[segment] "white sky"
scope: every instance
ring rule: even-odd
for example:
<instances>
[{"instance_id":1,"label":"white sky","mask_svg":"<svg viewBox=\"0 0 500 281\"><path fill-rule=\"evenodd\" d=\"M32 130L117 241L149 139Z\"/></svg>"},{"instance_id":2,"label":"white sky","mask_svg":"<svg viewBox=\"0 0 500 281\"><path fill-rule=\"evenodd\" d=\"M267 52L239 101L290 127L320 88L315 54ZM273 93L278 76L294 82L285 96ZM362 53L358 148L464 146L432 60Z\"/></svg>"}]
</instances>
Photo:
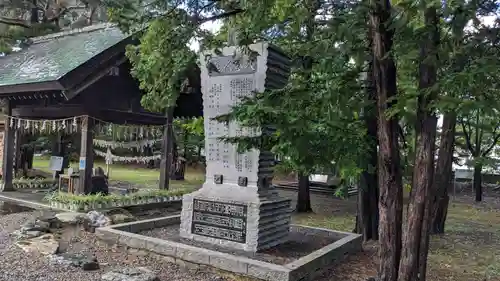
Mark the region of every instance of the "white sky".
<instances>
[{"instance_id":1,"label":"white sky","mask_svg":"<svg viewBox=\"0 0 500 281\"><path fill-rule=\"evenodd\" d=\"M220 30L220 29L222 25L222 21L220 20L216 20L218 21L207 22L202 24L201 27L201 28L205 30L209 30L210 32L215 33ZM194 51L196 52L199 51L200 46L199 45L199 41L194 38L192 38L189 44L189 48Z\"/></svg>"}]
</instances>

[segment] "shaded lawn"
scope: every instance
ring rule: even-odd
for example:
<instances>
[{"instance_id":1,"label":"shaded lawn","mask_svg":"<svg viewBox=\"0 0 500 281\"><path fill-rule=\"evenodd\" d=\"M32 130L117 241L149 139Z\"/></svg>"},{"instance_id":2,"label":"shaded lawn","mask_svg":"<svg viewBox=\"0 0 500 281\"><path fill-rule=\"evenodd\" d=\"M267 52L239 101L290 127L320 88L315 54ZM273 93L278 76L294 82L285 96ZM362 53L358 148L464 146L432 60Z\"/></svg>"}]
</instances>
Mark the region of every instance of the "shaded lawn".
<instances>
[{"instance_id":1,"label":"shaded lawn","mask_svg":"<svg viewBox=\"0 0 500 281\"><path fill-rule=\"evenodd\" d=\"M432 236L431 241L431 247L428 266L428 281L481 281L500 280L500 207L493 202L477 205L472 203L452 202L450 205L445 234L441 236ZM294 214L294 223L326 228L350 232L354 229L355 219L355 210L347 206L350 201L355 207L355 199L349 199L347 202L333 199L327 206L316 198L312 199L321 203L316 206L317 213L312 214ZM376 275L377 263L377 247L375 243L367 243L364 247L365 251L349 257L347 261L324 275L319 281L336 280L365 280Z\"/></svg>"},{"instance_id":2,"label":"shaded lawn","mask_svg":"<svg viewBox=\"0 0 500 281\"><path fill-rule=\"evenodd\" d=\"M111 164L109 169L110 173L109 177L111 182L126 182L145 187L157 187L160 173L158 169L149 169L141 167L134 167L133 165ZM203 183L205 176L203 171L191 169L188 168L186 172L184 181L175 181L171 180L171 184L175 187L198 187ZM33 167L40 170L51 173L49 166L49 160L39 157L35 157ZM105 171L106 165L104 162L99 162L94 162L94 167L101 166ZM72 167L78 168L78 163L70 163L71 168Z\"/></svg>"}]
</instances>

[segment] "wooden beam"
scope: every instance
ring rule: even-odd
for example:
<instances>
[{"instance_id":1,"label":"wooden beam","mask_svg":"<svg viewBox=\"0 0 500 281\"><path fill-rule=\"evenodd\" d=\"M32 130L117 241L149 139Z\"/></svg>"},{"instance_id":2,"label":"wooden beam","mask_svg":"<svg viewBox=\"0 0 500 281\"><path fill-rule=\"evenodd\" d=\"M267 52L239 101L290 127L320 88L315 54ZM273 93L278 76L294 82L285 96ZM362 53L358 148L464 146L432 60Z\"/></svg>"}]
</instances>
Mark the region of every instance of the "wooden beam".
<instances>
[{"instance_id":1,"label":"wooden beam","mask_svg":"<svg viewBox=\"0 0 500 281\"><path fill-rule=\"evenodd\" d=\"M77 116L86 115L86 111L82 105L57 105L59 106L37 107L19 107L12 110L12 116L25 118L42 119L59 119L72 117Z\"/></svg>"},{"instance_id":2,"label":"wooden beam","mask_svg":"<svg viewBox=\"0 0 500 281\"><path fill-rule=\"evenodd\" d=\"M143 112L133 112L120 110L108 109L103 109L99 111L97 118L107 122L111 122L117 124L123 124L146 125L165 125L167 121L166 117L163 115L153 113Z\"/></svg>"},{"instance_id":3,"label":"wooden beam","mask_svg":"<svg viewBox=\"0 0 500 281\"><path fill-rule=\"evenodd\" d=\"M86 78L85 80L77 85L73 86L71 89L63 91L64 97L65 95L66 100L69 100L75 97L81 92L83 91L106 75L109 74L113 67L118 66L126 62L128 58L124 57L123 57L113 64L96 73L96 74Z\"/></svg>"},{"instance_id":4,"label":"wooden beam","mask_svg":"<svg viewBox=\"0 0 500 281\"><path fill-rule=\"evenodd\" d=\"M15 129L10 127L9 124L6 124L4 134L3 164L2 165L2 178L4 185L2 191L14 191L13 184L12 185L13 177L13 172L14 150L14 145ZM5 114L9 116L12 112L12 105L11 101L6 100L5 103Z\"/></svg>"},{"instance_id":5,"label":"wooden beam","mask_svg":"<svg viewBox=\"0 0 500 281\"><path fill-rule=\"evenodd\" d=\"M173 117L174 107L167 109L166 120L167 118L167 123L165 127L164 132L162 147L162 156L160 164L160 172L159 189L169 189L170 171L171 173L173 158L173 144L174 138L173 140L174 135L173 130Z\"/></svg>"},{"instance_id":6,"label":"wooden beam","mask_svg":"<svg viewBox=\"0 0 500 281\"><path fill-rule=\"evenodd\" d=\"M43 82L30 83L20 84L6 85L0 86L0 93L2 97L14 97L19 96L19 93L32 92L50 91L55 90L60 91L64 89L62 85L57 81L47 81Z\"/></svg>"},{"instance_id":7,"label":"wooden beam","mask_svg":"<svg viewBox=\"0 0 500 281\"><path fill-rule=\"evenodd\" d=\"M80 175L79 180L79 184L78 189L74 192L77 194L83 194L91 191L92 186L93 160L94 160L93 153L93 135L94 119L85 116L82 121L81 138L81 146L79 162L79 170Z\"/></svg>"}]
</instances>

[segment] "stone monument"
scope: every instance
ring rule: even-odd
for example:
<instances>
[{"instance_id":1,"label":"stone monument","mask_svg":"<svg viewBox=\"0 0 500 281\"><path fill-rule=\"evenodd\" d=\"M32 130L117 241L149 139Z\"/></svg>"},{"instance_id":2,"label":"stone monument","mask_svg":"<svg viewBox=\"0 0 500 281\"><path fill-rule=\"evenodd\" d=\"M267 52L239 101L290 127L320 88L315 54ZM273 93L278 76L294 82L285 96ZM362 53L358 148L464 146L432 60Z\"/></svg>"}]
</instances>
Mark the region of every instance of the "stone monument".
<instances>
[{"instance_id":1,"label":"stone monument","mask_svg":"<svg viewBox=\"0 0 500 281\"><path fill-rule=\"evenodd\" d=\"M254 252L272 247L282 243L288 239L291 217L290 200L281 198L271 184L273 174L274 158L272 153L255 149L244 153L239 153L235 145L223 142L220 138L226 136L254 136L267 132L266 128L245 128L234 122L225 123L212 120L217 116L229 113L231 107L239 102L241 97L253 95L257 92L263 92L267 89L281 88L285 86L290 72L290 59L275 47L267 43L259 43L248 46L254 55L249 55L248 50L238 47L226 47L220 52L201 53L200 57L202 90L204 102L204 118L206 162L206 179L202 188L195 192L184 196L181 217L180 233L181 237L241 250Z\"/></svg>"}]
</instances>

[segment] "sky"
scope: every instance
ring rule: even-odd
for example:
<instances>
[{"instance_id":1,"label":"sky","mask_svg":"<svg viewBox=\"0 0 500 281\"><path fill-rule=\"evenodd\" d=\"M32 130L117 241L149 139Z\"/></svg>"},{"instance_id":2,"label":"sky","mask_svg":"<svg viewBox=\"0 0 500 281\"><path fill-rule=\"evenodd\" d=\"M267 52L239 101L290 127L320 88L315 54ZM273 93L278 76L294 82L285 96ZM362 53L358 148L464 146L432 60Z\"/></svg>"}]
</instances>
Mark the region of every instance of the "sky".
<instances>
[{"instance_id":1,"label":"sky","mask_svg":"<svg viewBox=\"0 0 500 281\"><path fill-rule=\"evenodd\" d=\"M205 30L209 30L210 32L215 33L220 29L222 25L222 21L218 20L217 21L207 22L202 24L201 27L201 28ZM198 41L194 38L192 38L189 44L189 48L194 51L196 52L199 51L200 46L199 45L199 41Z\"/></svg>"}]
</instances>

